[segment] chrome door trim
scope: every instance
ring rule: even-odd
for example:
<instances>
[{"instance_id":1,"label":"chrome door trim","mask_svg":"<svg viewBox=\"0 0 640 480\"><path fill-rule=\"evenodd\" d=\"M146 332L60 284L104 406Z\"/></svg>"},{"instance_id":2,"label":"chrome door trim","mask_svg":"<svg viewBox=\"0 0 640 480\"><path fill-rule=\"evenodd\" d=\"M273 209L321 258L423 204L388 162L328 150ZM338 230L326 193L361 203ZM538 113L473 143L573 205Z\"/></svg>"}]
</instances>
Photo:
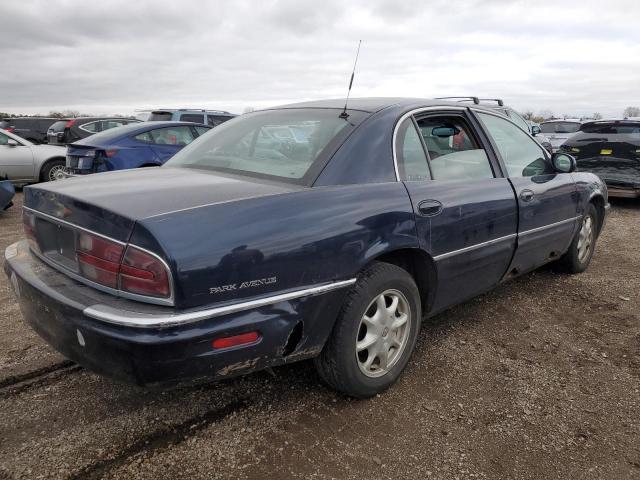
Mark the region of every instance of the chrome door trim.
<instances>
[{"instance_id":1,"label":"chrome door trim","mask_svg":"<svg viewBox=\"0 0 640 480\"><path fill-rule=\"evenodd\" d=\"M87 307L83 310L84 315L104 322L131 327L144 328L166 328L199 321L219 316L258 308L282 302L325 293L352 285L357 281L356 277L346 280L333 282L256 299L217 307L183 313L152 314L125 310L102 304L98 304Z\"/></svg>"},{"instance_id":2,"label":"chrome door trim","mask_svg":"<svg viewBox=\"0 0 640 480\"><path fill-rule=\"evenodd\" d=\"M557 222L539 227L538 227L521 232L519 232L518 236L524 236L542 231L558 226L575 221L582 218L582 214L577 216Z\"/></svg>"},{"instance_id":3,"label":"chrome door trim","mask_svg":"<svg viewBox=\"0 0 640 480\"><path fill-rule=\"evenodd\" d=\"M514 233L501 237L469 246L464 248L452 251L442 254L433 257L434 261L444 260L453 256L471 251L498 243L504 241L513 239L517 237L517 234Z\"/></svg>"}]
</instances>

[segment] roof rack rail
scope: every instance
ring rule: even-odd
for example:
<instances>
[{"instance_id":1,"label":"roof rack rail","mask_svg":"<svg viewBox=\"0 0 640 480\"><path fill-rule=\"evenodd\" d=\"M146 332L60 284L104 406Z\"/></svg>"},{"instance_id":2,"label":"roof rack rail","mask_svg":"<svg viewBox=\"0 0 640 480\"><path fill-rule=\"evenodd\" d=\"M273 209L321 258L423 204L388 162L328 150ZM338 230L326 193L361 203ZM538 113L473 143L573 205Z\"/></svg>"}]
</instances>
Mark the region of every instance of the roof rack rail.
<instances>
[{"instance_id":1,"label":"roof rack rail","mask_svg":"<svg viewBox=\"0 0 640 480\"><path fill-rule=\"evenodd\" d=\"M474 104L479 104L481 100L477 97L471 96L450 96L448 97L436 97L436 99L441 100L457 100L460 102L472 100Z\"/></svg>"},{"instance_id":2,"label":"roof rack rail","mask_svg":"<svg viewBox=\"0 0 640 480\"><path fill-rule=\"evenodd\" d=\"M484 101L495 101L500 106L504 106L504 103L502 99L483 98L482 98L479 100Z\"/></svg>"}]
</instances>

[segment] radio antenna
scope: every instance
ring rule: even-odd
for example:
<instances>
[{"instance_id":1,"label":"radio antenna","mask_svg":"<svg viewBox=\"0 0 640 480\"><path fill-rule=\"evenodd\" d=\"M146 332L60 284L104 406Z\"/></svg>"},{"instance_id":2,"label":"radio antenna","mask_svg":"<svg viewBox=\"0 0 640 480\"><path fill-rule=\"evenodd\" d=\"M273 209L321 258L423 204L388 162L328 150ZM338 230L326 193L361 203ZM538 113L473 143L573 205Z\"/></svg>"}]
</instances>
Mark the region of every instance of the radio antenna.
<instances>
[{"instance_id":1,"label":"radio antenna","mask_svg":"<svg viewBox=\"0 0 640 480\"><path fill-rule=\"evenodd\" d=\"M348 118L347 110L347 106L350 94L351 89L353 84L354 77L360 49L361 44L361 40L359 40L358 46L354 63L352 74L350 80L347 94L345 102L344 108L339 117L344 119Z\"/></svg>"}]
</instances>

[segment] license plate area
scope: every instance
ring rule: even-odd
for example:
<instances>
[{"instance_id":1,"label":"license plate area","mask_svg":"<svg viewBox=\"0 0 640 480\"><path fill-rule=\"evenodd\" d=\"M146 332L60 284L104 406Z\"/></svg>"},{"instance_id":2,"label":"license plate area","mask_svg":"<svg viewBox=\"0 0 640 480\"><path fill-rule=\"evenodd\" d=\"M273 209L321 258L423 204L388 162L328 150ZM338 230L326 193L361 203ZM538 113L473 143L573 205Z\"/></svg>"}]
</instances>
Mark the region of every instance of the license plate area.
<instances>
[{"instance_id":1,"label":"license plate area","mask_svg":"<svg viewBox=\"0 0 640 480\"><path fill-rule=\"evenodd\" d=\"M36 217L36 234L41 253L54 262L72 271L77 272L78 268L76 257L76 233L74 229L61 224L57 224L40 217Z\"/></svg>"}]
</instances>

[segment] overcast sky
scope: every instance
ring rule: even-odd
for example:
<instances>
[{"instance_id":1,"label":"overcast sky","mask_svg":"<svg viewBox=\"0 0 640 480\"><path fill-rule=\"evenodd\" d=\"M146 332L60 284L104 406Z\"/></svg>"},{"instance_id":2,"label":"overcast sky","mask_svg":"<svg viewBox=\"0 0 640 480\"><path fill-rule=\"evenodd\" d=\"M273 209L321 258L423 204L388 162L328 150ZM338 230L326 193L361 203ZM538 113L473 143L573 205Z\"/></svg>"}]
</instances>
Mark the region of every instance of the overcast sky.
<instances>
[{"instance_id":1,"label":"overcast sky","mask_svg":"<svg viewBox=\"0 0 640 480\"><path fill-rule=\"evenodd\" d=\"M224 109L239 113L248 107L260 107L312 99L345 96L358 39L363 40L352 96L418 96L473 95L503 98L518 110L549 110L557 114L590 114L597 111L607 116L619 116L627 105L640 105L640 0L577 1L435 0L371 0L357 1L331 0L192 1L134 0L118 1L4 0L0 1L0 59L0 110L12 113L47 113L51 110L71 109L91 113L130 113L137 109L160 107L191 107Z\"/></svg>"}]
</instances>

